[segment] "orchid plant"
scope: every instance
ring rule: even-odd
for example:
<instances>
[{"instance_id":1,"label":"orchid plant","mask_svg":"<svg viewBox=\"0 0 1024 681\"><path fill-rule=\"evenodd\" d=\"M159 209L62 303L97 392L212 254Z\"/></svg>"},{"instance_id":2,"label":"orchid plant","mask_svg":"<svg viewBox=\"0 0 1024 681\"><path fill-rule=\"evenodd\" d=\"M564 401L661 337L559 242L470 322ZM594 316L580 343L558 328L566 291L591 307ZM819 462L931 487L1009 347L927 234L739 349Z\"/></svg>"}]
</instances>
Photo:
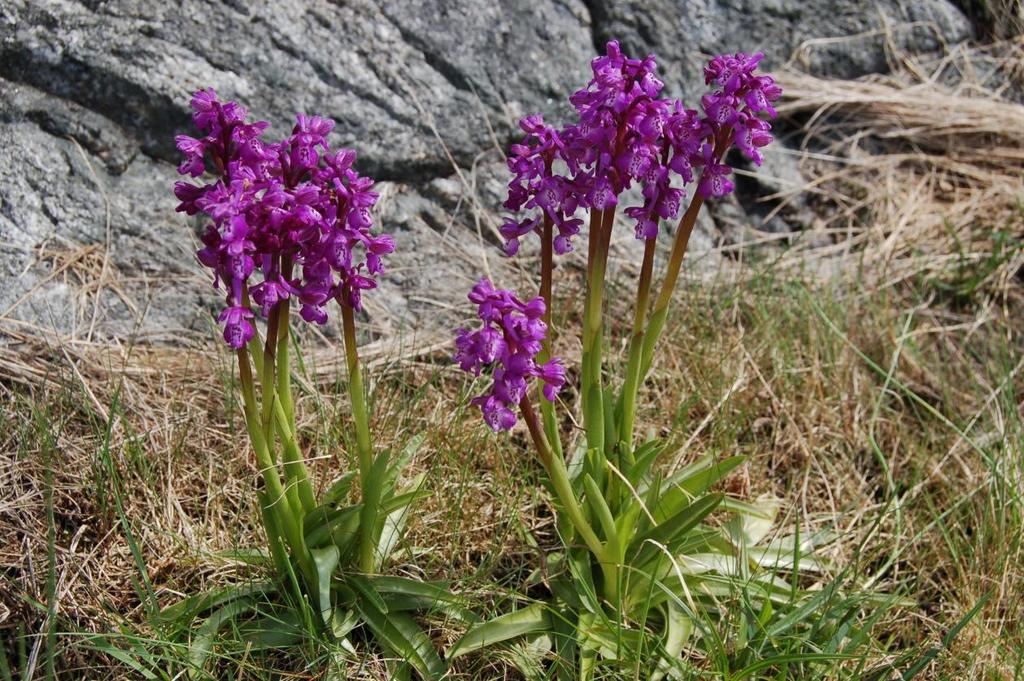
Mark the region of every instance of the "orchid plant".
<instances>
[{"instance_id":1,"label":"orchid plant","mask_svg":"<svg viewBox=\"0 0 1024 681\"><path fill-rule=\"evenodd\" d=\"M428 679L444 674L443 662L407 610L451 599L446 588L381 574L397 542L411 504L420 496L421 476L399 488L398 475L416 449L415 439L400 456L375 451L357 344L356 322L364 292L374 289L385 258L396 246L391 236L373 232L374 181L354 170L355 151L331 148L327 138L334 124L330 119L299 114L291 134L276 144L264 140L267 122L248 122L246 110L236 102L221 102L212 89L197 92L191 102L199 137L177 136L177 147L185 156L178 172L193 178L214 175L208 183L177 182L174 189L182 213L209 218L197 259L213 272L214 285L224 291L227 303L219 316L225 341L236 356L245 425L264 485L257 493L267 541L266 562L275 566L275 578L266 583L188 599L164 610L167 621L189 621L207 615L192 643L192 666L201 670L218 629L226 620L251 615L245 629L253 640L289 646L303 629L334 638L339 650L351 650L350 631L364 622L384 649ZM292 395L291 336L293 320L322 326L334 304L341 313L360 493L356 502L349 501L354 474L343 475L320 496L303 458ZM252 612L274 594L289 598L291 605L257 618ZM257 329L256 318L266 319L264 334Z\"/></svg>"},{"instance_id":2,"label":"orchid plant","mask_svg":"<svg viewBox=\"0 0 1024 681\"><path fill-rule=\"evenodd\" d=\"M492 369L488 391L474 399L490 429L504 432L523 419L554 497L564 549L548 556L541 574L552 599L472 627L448 654L449 659L510 638L555 650L559 677L591 678L597 668L636 657L644 645L661 656L653 677L686 672L681 653L687 642L716 635L706 617L724 611L719 602L732 578L744 579L766 625L773 606L789 597L789 587L769 567L798 565L807 541L778 540L763 544L777 509L776 503L746 504L707 490L742 463L742 457L706 458L667 473L654 464L670 448L665 441L636 436L637 400L665 326L690 236L704 201L728 195L734 188L724 157L732 147L759 166L781 90L772 77L756 72L763 55L732 54L714 57L703 71L710 90L696 110L663 95L654 56L636 60L623 54L617 42L609 42L606 54L592 60L593 79L569 99L579 117L564 128L551 127L535 114L519 122L526 138L511 147L508 166L512 174L505 209L526 215L508 219L501 228L507 255L515 255L522 239L535 234L540 240L540 296L526 300L483 279L468 294L483 325L457 332L455 362L475 376ZM580 214L588 212L586 286L582 315L580 385L583 436L566 463L555 399L566 383L565 365L552 355L553 257L570 251L584 224ZM603 361L606 270L612 233L626 189L639 186L643 203L623 208L644 246L625 367L614 392ZM662 223L678 219L665 270L655 296L654 263ZM733 519L722 524L705 522L715 509L728 511ZM688 187L695 186L687 208L682 208ZM817 565L807 558L803 570Z\"/></svg>"}]
</instances>

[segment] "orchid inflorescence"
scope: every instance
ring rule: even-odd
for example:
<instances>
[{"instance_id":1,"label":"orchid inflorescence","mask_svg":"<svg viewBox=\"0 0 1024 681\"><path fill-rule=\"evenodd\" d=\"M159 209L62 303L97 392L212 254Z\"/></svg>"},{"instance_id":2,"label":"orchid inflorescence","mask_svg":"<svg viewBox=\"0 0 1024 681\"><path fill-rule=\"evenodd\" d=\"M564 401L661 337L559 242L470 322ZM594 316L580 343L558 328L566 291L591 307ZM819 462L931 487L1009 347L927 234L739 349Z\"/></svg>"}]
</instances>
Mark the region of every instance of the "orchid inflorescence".
<instances>
[{"instance_id":1,"label":"orchid inflorescence","mask_svg":"<svg viewBox=\"0 0 1024 681\"><path fill-rule=\"evenodd\" d=\"M657 235L657 220L677 218L687 185L694 181L694 169L703 169L697 190L706 198L721 197L734 189L728 178L731 168L720 162L730 142L759 166L762 160L760 148L771 142L770 125L761 115L776 116L772 104L782 93L772 77L753 73L764 55L739 53L714 57L705 68L705 82L719 88L700 99L701 111L686 108L681 101L659 96L664 84L655 76L656 64L653 55L641 60L624 57L616 41L607 44L607 54L592 60L593 80L569 98L578 113L578 121L560 129L545 124L540 114L524 117L519 123L526 136L523 142L512 146L508 166L513 175L504 207L510 210L536 209L536 214L521 220L510 218L501 226L508 254L516 253L522 236L539 230L546 215L559 230L553 246L558 254L572 249L572 237L579 233L583 221L575 217L579 209L603 210L617 204L620 193L639 182L645 203L624 210L635 222L636 238L651 239Z\"/></svg>"},{"instance_id":2,"label":"orchid inflorescence","mask_svg":"<svg viewBox=\"0 0 1024 681\"><path fill-rule=\"evenodd\" d=\"M496 365L491 392L473 399L473 403L481 408L486 422L494 431L510 429L517 420L514 411L527 393L528 381L534 378L542 379L544 397L552 402L565 380L564 368L558 357L538 365L537 356L542 350L547 328L542 318L546 310L544 301L540 296L524 303L510 291L494 288L489 280L485 278L476 283L468 298L478 306L478 316L484 323L483 327L475 331L460 329L456 341L457 350L455 359L463 370L478 375L483 367L492 364Z\"/></svg>"},{"instance_id":3,"label":"orchid inflorescence","mask_svg":"<svg viewBox=\"0 0 1024 681\"><path fill-rule=\"evenodd\" d=\"M772 104L782 93L772 76L755 74L763 53L714 56L704 68L705 82L716 89L700 98L700 111L686 108L682 101L660 96L664 85L656 76L656 58L633 59L624 55L616 41L610 41L605 55L592 60L593 79L569 98L578 115L578 121L559 129L546 124L538 113L519 121L526 138L512 146L507 165L512 174L504 207L515 212L530 210L527 218L507 218L500 228L507 255L517 254L522 237L533 232L544 238L545 228L552 228L551 247L556 254L571 252L573 237L580 233L584 221L576 216L580 210L590 211L595 232L602 224L592 218L615 210L623 192L636 183L642 187L643 205L626 207L623 213L633 220L636 237L650 242L658 238L660 221L678 218L688 185L696 181L700 199L720 197L732 192L731 168L721 160L732 145L758 166L763 160L761 149L772 141L768 119L777 115ZM517 421L507 408L517 400L502 399L506 369L496 372L493 391L477 399L491 428L508 430ZM481 338L459 330L459 358L467 356L463 346L471 338L479 342L498 335L490 321ZM467 363L460 359L463 368L478 373L485 360ZM500 295L515 298L507 290ZM550 308L551 300L540 300Z\"/></svg>"},{"instance_id":4,"label":"orchid inflorescence","mask_svg":"<svg viewBox=\"0 0 1024 681\"><path fill-rule=\"evenodd\" d=\"M298 114L291 135L274 144L262 139L267 122L246 122L247 110L235 102L221 103L212 89L198 91L192 99L193 123L204 136L196 138L180 134L176 139L178 149L186 156L178 171L193 178L203 175L209 158L219 178L200 187L184 181L175 184L175 193L181 202L177 210L192 215L203 212L213 220L201 237L205 246L197 253L200 262L214 271L215 285L222 282L227 290L227 306L220 315L225 339L232 348L242 348L254 335L249 298L259 306L264 317L277 302L294 296L301 304L300 316L308 322L325 323L328 317L324 307L332 298L357 310L361 307L361 291L376 287L374 276L383 272L382 257L395 249L390 235L373 235L371 211L379 195L371 191L373 181L352 169L357 153L348 149L331 150L326 138L335 125L331 119ZM257 283L249 281L257 270L261 277ZM301 268L300 276L293 275L293 265Z\"/></svg>"}]
</instances>

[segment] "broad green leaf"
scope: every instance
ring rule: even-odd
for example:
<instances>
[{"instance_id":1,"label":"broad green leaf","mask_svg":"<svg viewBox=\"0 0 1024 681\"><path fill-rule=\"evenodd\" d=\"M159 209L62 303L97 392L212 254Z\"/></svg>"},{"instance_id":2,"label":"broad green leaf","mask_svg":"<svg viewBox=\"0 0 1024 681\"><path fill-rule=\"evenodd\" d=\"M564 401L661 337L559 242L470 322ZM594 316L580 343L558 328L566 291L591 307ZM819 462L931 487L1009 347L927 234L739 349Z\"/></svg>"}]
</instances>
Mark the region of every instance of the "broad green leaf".
<instances>
[{"instance_id":1,"label":"broad green leaf","mask_svg":"<svg viewBox=\"0 0 1024 681\"><path fill-rule=\"evenodd\" d=\"M578 649L576 635L575 608L564 608L560 610L551 610L552 631L551 635L554 641L555 657L553 664L558 681L575 681L575 668Z\"/></svg>"},{"instance_id":2,"label":"broad green leaf","mask_svg":"<svg viewBox=\"0 0 1024 681\"><path fill-rule=\"evenodd\" d=\"M665 451L665 444L660 440L655 439L646 442L635 450L635 461L628 471L624 471L627 478L634 487L639 488L654 462Z\"/></svg>"},{"instance_id":3,"label":"broad green leaf","mask_svg":"<svg viewBox=\"0 0 1024 681\"><path fill-rule=\"evenodd\" d=\"M386 604L389 611L422 610L426 611L435 610L443 612L460 621L472 624L479 622L479 617L466 608L461 600L441 585L400 577L388 576L372 577L371 582Z\"/></svg>"},{"instance_id":4,"label":"broad green leaf","mask_svg":"<svg viewBox=\"0 0 1024 681\"><path fill-rule=\"evenodd\" d=\"M362 480L363 504L362 511L360 515L360 527L373 527L375 532L382 524L382 520L379 506L382 499L390 496L397 472L392 471L389 465L389 452L381 452L374 460L366 480Z\"/></svg>"},{"instance_id":5,"label":"broad green leaf","mask_svg":"<svg viewBox=\"0 0 1024 681\"><path fill-rule=\"evenodd\" d=\"M585 501L594 516L596 516L605 535L605 540L614 552L618 553L618 534L614 519L606 501L601 491L594 480L589 474L585 474L583 478L584 488L586 492Z\"/></svg>"},{"instance_id":6,"label":"broad green leaf","mask_svg":"<svg viewBox=\"0 0 1024 681\"><path fill-rule=\"evenodd\" d=\"M356 476L356 471L352 470L345 473L336 481L331 486L322 496L321 503L322 507L329 507L336 506L346 499L352 484Z\"/></svg>"},{"instance_id":7,"label":"broad green leaf","mask_svg":"<svg viewBox=\"0 0 1024 681\"><path fill-rule=\"evenodd\" d=\"M411 665L422 678L431 680L443 678L447 671L446 666L434 648L430 640L416 622L409 616L404 613L387 613L379 609L373 601L365 598L357 598L355 602L360 615L381 645L390 652Z\"/></svg>"},{"instance_id":8,"label":"broad green leaf","mask_svg":"<svg viewBox=\"0 0 1024 681\"><path fill-rule=\"evenodd\" d=\"M359 519L362 504L321 512L318 508L305 517L305 531L306 543L309 548L319 548L332 544L343 550L358 534Z\"/></svg>"},{"instance_id":9,"label":"broad green leaf","mask_svg":"<svg viewBox=\"0 0 1024 681\"><path fill-rule=\"evenodd\" d=\"M577 596L583 610L593 613L602 612L603 606L593 579L592 554L586 549L572 550L567 555L566 565L572 578L572 586L577 593Z\"/></svg>"},{"instance_id":10,"label":"broad green leaf","mask_svg":"<svg viewBox=\"0 0 1024 681\"><path fill-rule=\"evenodd\" d=\"M780 500L769 497L759 500L755 503L745 503L730 499L723 500L723 508L736 514L738 536L733 537L734 541L741 539L746 547L752 547L762 540L771 530L781 504Z\"/></svg>"},{"instance_id":11,"label":"broad green leaf","mask_svg":"<svg viewBox=\"0 0 1024 681\"><path fill-rule=\"evenodd\" d=\"M329 623L332 612L331 593L331 577L339 561L340 553L337 546L331 545L323 548L310 549L310 551L317 569L318 581L318 594L319 612L325 624Z\"/></svg>"},{"instance_id":12,"label":"broad green leaf","mask_svg":"<svg viewBox=\"0 0 1024 681\"><path fill-rule=\"evenodd\" d=\"M619 538L630 538L636 535L638 521L640 518L643 510L640 502L636 499L631 499L628 503L624 504L618 513L615 523L616 531Z\"/></svg>"},{"instance_id":13,"label":"broad green leaf","mask_svg":"<svg viewBox=\"0 0 1024 681\"><path fill-rule=\"evenodd\" d=\"M577 634L579 677L579 681L590 681L593 677L596 664L597 655L600 648L600 643L593 635L593 625L595 617L593 613L582 613L577 624Z\"/></svg>"},{"instance_id":14,"label":"broad green leaf","mask_svg":"<svg viewBox=\"0 0 1024 681\"><path fill-rule=\"evenodd\" d=\"M795 561L795 555L791 550L769 547L751 547L748 551L749 558L760 567L771 569L789 569L794 567ZM822 560L813 555L801 554L799 558L799 569L801 573L805 571L812 572L822 572L826 570L826 565Z\"/></svg>"},{"instance_id":15,"label":"broad green leaf","mask_svg":"<svg viewBox=\"0 0 1024 681\"><path fill-rule=\"evenodd\" d=\"M673 515L731 472L746 460L744 456L732 456L717 462L709 457L704 457L699 461L660 483L663 491L658 501L651 503L650 511L658 523Z\"/></svg>"},{"instance_id":16,"label":"broad green leaf","mask_svg":"<svg viewBox=\"0 0 1024 681\"><path fill-rule=\"evenodd\" d=\"M233 600L254 596L274 593L278 589L272 581L260 581L241 585L220 588L186 598L162 609L156 616L156 621L163 625L176 625L187 628L198 615L203 613Z\"/></svg>"},{"instance_id":17,"label":"broad green leaf","mask_svg":"<svg viewBox=\"0 0 1024 681\"><path fill-rule=\"evenodd\" d=\"M330 625L331 631L335 638L341 641L344 648L353 650L351 643L347 639L348 634L356 628L359 624L359 619L355 612L348 609L337 607L333 612Z\"/></svg>"},{"instance_id":18,"label":"broad green leaf","mask_svg":"<svg viewBox=\"0 0 1024 681\"><path fill-rule=\"evenodd\" d=\"M252 650L287 648L293 647L300 642L305 634L301 613L293 609L286 609L272 615L266 615L240 624L238 628L240 638L250 645Z\"/></svg>"},{"instance_id":19,"label":"broad green leaf","mask_svg":"<svg viewBox=\"0 0 1024 681\"><path fill-rule=\"evenodd\" d=\"M381 568L391 556L403 536L404 530L411 511L410 503L416 499L425 478L425 474L421 473L414 478L407 487L408 493L391 498L396 499L412 495L408 501L401 502L392 508L386 503L382 506L381 511L386 514L378 541L376 556L377 567Z\"/></svg>"},{"instance_id":20,"label":"broad green leaf","mask_svg":"<svg viewBox=\"0 0 1024 681\"><path fill-rule=\"evenodd\" d=\"M474 626L445 654L449 661L463 655L498 643L529 634L545 633L552 630L551 616L545 604L538 603Z\"/></svg>"},{"instance_id":21,"label":"broad green leaf","mask_svg":"<svg viewBox=\"0 0 1024 681\"><path fill-rule=\"evenodd\" d=\"M375 470L381 461L386 462L382 467L381 476L376 482L380 490L382 500L391 497L399 475L409 465L425 439L425 434L421 433L412 437L402 449L400 453L391 460L388 452L381 453L374 465Z\"/></svg>"},{"instance_id":22,"label":"broad green leaf","mask_svg":"<svg viewBox=\"0 0 1024 681\"><path fill-rule=\"evenodd\" d=\"M685 534L695 527L719 505L724 495L720 494L710 494L694 501L646 532L635 537L630 548L638 552L638 565L646 562L643 556L652 556L659 550L656 545L667 545L671 549L671 544L685 538Z\"/></svg>"},{"instance_id":23,"label":"broad green leaf","mask_svg":"<svg viewBox=\"0 0 1024 681\"><path fill-rule=\"evenodd\" d=\"M219 630L223 624L243 613L252 610L255 606L255 602L250 597L229 601L225 606L213 612L198 628L189 646L189 663L192 669L190 675L203 670L205 663L211 652Z\"/></svg>"},{"instance_id":24,"label":"broad green leaf","mask_svg":"<svg viewBox=\"0 0 1024 681\"><path fill-rule=\"evenodd\" d=\"M659 660L657 671L651 676L651 681L659 681L666 676L678 661L686 641L693 635L694 625L689 616L680 608L671 602L666 602L662 609L665 620L665 632L663 640L661 654L663 658Z\"/></svg>"},{"instance_id":25,"label":"broad green leaf","mask_svg":"<svg viewBox=\"0 0 1024 681\"><path fill-rule=\"evenodd\" d=\"M570 457L567 463L567 467L570 481L575 482L584 470L586 460L588 454L585 442L581 440Z\"/></svg>"},{"instance_id":26,"label":"broad green leaf","mask_svg":"<svg viewBox=\"0 0 1024 681\"><path fill-rule=\"evenodd\" d=\"M390 512L385 518L378 542L377 551L375 555L376 567L380 570L392 555L401 540L411 510L406 506Z\"/></svg>"},{"instance_id":27,"label":"broad green leaf","mask_svg":"<svg viewBox=\"0 0 1024 681\"><path fill-rule=\"evenodd\" d=\"M364 600L371 604L378 611L385 615L389 614L389 608L378 591L374 587L366 576L354 574L346 575L345 583L351 586L361 597Z\"/></svg>"}]
</instances>

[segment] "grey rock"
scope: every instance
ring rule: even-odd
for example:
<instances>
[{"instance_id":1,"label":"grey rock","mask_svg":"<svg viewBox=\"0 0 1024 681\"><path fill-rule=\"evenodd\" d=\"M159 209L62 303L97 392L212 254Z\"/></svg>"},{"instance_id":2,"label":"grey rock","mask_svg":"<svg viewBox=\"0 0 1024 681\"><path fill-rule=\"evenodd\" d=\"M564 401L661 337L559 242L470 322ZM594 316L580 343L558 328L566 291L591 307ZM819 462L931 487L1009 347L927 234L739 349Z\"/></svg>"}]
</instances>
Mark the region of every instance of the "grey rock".
<instances>
[{"instance_id":1,"label":"grey rock","mask_svg":"<svg viewBox=\"0 0 1024 681\"><path fill-rule=\"evenodd\" d=\"M889 26L900 50L927 51L971 35L967 20L945 0L910 3L882 0L869 6L855 0L726 0L623 2L604 0L316 0L300 3L128 0L0 0L0 266L0 337L51 329L78 338L140 337L153 342L181 342L210 334L219 297L193 257L201 222L174 213L175 134L189 131L189 95L199 87L214 86L223 97L240 100L278 136L290 130L295 111L328 115L338 122L332 142L359 150L359 168L381 180L378 221L397 238L399 248L379 291L367 297L368 327L376 334L448 328L465 313L464 291L483 272L514 279L518 270L501 257L497 229L506 180L503 152L516 134L515 120L537 110L554 122L569 120L568 95L586 81L595 44L617 36L631 53L657 52L671 93L689 98L699 93L701 52L765 49L769 68L785 62L806 40L839 37L798 51L796 63L823 75L844 77L888 68L881 27ZM760 198L802 182L798 169L785 154L768 156L761 176L744 184L737 197L704 214L692 241L704 267L714 266L714 245L745 229L798 229L810 221L806 207L796 201L770 220ZM615 247L625 273L638 248L626 219Z\"/></svg>"},{"instance_id":2,"label":"grey rock","mask_svg":"<svg viewBox=\"0 0 1024 681\"><path fill-rule=\"evenodd\" d=\"M933 51L943 44L960 42L972 36L971 22L949 0L925 0L910 3L893 0L866 3L861 0L589 0L596 27L595 40L599 45L610 39L618 39L626 51L634 53L657 53L666 83L684 97L691 97L703 90L702 65L708 55L738 51L766 53L764 65L770 70L792 59L816 75L845 78L889 70L886 48L887 40L898 49L915 53Z\"/></svg>"},{"instance_id":3,"label":"grey rock","mask_svg":"<svg viewBox=\"0 0 1024 681\"><path fill-rule=\"evenodd\" d=\"M282 133L290 127L295 111L316 112L336 119L341 144L359 147L366 170L385 180L429 177L451 171L443 144L462 162L490 142L487 122L505 139L517 117L525 112L567 110L562 95L585 77L591 48L584 7L572 3L488 2L481 0L430 3L384 2L237 3L132 1L93 3L20 1L5 5L0 18L6 34L0 44L0 77L34 86L103 114L133 136L147 155L174 162L174 133L188 128L188 100L192 91L211 84L223 97L240 99Z\"/></svg>"}]
</instances>

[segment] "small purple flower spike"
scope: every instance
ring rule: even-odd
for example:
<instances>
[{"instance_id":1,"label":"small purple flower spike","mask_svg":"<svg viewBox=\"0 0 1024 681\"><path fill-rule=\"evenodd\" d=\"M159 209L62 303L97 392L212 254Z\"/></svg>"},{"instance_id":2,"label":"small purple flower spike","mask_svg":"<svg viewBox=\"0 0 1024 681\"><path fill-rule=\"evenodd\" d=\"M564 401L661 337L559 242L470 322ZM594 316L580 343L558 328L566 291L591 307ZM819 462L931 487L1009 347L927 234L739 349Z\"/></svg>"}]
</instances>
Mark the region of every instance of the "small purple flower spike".
<instances>
[{"instance_id":1,"label":"small purple flower spike","mask_svg":"<svg viewBox=\"0 0 1024 681\"><path fill-rule=\"evenodd\" d=\"M494 288L489 280L483 277L473 288L467 298L478 306L478 314L483 323L482 327L472 332L464 328L457 331L455 360L463 370L478 376L483 368L494 365L493 382L489 391L473 399L472 403L480 407L486 423L495 431L510 430L517 420L514 410L526 395L531 380L538 377L543 383L543 395L552 402L565 381L565 371L560 359L555 358L541 365L536 363L536 356L541 350L547 329L542 319L546 308L542 299L538 297L524 303L511 291Z\"/></svg>"}]
</instances>

